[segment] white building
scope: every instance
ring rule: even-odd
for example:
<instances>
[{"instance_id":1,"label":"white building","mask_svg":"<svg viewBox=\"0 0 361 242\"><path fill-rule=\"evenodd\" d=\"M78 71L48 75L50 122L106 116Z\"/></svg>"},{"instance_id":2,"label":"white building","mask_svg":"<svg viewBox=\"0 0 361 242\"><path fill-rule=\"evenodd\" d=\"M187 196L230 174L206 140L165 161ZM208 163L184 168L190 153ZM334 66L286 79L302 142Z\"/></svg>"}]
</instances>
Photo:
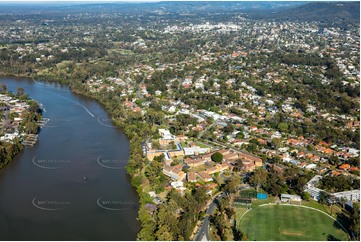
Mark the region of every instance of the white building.
<instances>
[{"instance_id":1,"label":"white building","mask_svg":"<svg viewBox=\"0 0 361 242\"><path fill-rule=\"evenodd\" d=\"M322 179L322 176L318 175L317 175L311 179L306 185L305 188L305 192L308 192L310 195L314 200L318 200L321 192L323 191L315 186L319 183L317 182Z\"/></svg>"},{"instance_id":2,"label":"white building","mask_svg":"<svg viewBox=\"0 0 361 242\"><path fill-rule=\"evenodd\" d=\"M207 153L211 150L208 148L203 148L196 146L192 147L187 147L183 148L184 150L184 152L186 156L189 155L194 155Z\"/></svg>"},{"instance_id":3,"label":"white building","mask_svg":"<svg viewBox=\"0 0 361 242\"><path fill-rule=\"evenodd\" d=\"M323 190L316 187L318 183L322 178L322 176L318 175L317 175L311 179L306 185L304 191L309 193L311 197L315 200L319 200L320 193L324 191ZM331 195L335 197L337 200L341 200L339 199L343 198L347 201L353 201L360 200L360 190L353 190L349 191L346 191L334 193L331 193Z\"/></svg>"},{"instance_id":4,"label":"white building","mask_svg":"<svg viewBox=\"0 0 361 242\"><path fill-rule=\"evenodd\" d=\"M159 129L159 133L162 137L163 139L168 140L174 140L175 138L175 136L171 134L169 130L161 129Z\"/></svg>"},{"instance_id":5,"label":"white building","mask_svg":"<svg viewBox=\"0 0 361 242\"><path fill-rule=\"evenodd\" d=\"M347 201L353 201L360 200L360 190L353 190L349 191L345 191L331 194L337 199L340 200L342 198L343 198Z\"/></svg>"},{"instance_id":6,"label":"white building","mask_svg":"<svg viewBox=\"0 0 361 242\"><path fill-rule=\"evenodd\" d=\"M285 194L281 194L281 201L284 202L288 202L288 203L292 201L301 202L302 200L300 196L296 195Z\"/></svg>"}]
</instances>

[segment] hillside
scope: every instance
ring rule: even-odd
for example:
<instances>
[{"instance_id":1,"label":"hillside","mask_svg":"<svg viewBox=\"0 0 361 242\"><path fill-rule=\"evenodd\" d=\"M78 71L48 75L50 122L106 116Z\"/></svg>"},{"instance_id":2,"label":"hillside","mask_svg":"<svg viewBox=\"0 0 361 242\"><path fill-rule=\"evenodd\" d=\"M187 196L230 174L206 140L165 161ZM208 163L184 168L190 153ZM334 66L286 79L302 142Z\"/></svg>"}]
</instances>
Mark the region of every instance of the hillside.
<instances>
[{"instance_id":1,"label":"hillside","mask_svg":"<svg viewBox=\"0 0 361 242\"><path fill-rule=\"evenodd\" d=\"M360 2L313 2L303 5L283 10L275 10L270 13L264 12L252 12L249 16L249 18L256 19L266 19L280 21L288 20L293 21L310 21L333 22L360 22Z\"/></svg>"}]
</instances>

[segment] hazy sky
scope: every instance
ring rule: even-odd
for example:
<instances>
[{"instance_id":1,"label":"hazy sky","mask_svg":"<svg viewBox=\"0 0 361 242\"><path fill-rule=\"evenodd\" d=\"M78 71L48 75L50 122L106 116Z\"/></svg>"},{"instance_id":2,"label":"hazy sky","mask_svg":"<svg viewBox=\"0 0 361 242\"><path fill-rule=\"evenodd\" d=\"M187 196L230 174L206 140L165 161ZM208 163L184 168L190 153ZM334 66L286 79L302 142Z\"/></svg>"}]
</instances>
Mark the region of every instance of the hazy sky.
<instances>
[{"instance_id":1,"label":"hazy sky","mask_svg":"<svg viewBox=\"0 0 361 242\"><path fill-rule=\"evenodd\" d=\"M0 0L0 4L2 2L151 2L170 1L358 1L356 0Z\"/></svg>"},{"instance_id":2,"label":"hazy sky","mask_svg":"<svg viewBox=\"0 0 361 242\"><path fill-rule=\"evenodd\" d=\"M0 0L0 3L25 2L107 2L105 3L114 2L151 2L170 1L359 1L357 0Z\"/></svg>"}]
</instances>

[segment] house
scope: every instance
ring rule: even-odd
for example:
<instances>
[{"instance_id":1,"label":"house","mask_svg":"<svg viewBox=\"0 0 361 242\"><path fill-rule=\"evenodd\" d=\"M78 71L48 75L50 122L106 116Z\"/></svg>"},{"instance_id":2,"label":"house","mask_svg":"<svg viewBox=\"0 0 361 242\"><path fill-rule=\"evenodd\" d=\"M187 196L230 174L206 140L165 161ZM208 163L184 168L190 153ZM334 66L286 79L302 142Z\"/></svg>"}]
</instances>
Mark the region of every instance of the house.
<instances>
[{"instance_id":1,"label":"house","mask_svg":"<svg viewBox=\"0 0 361 242\"><path fill-rule=\"evenodd\" d=\"M146 205L144 206L147 211L151 214L155 213L153 212L157 210L157 206L156 205L147 203L148 204L144 204Z\"/></svg>"},{"instance_id":2,"label":"house","mask_svg":"<svg viewBox=\"0 0 361 242\"><path fill-rule=\"evenodd\" d=\"M348 122L347 125L348 128L356 128L360 127L360 122L358 121L350 121L352 122Z\"/></svg>"},{"instance_id":3,"label":"house","mask_svg":"<svg viewBox=\"0 0 361 242\"><path fill-rule=\"evenodd\" d=\"M305 158L309 159L313 157L313 154L311 153L307 153L306 155L305 153Z\"/></svg>"},{"instance_id":4,"label":"house","mask_svg":"<svg viewBox=\"0 0 361 242\"><path fill-rule=\"evenodd\" d=\"M316 155L312 157L309 159L313 162L317 162L320 161L320 157Z\"/></svg>"},{"instance_id":5,"label":"house","mask_svg":"<svg viewBox=\"0 0 361 242\"><path fill-rule=\"evenodd\" d=\"M334 176L338 176L342 173L339 172L334 170L335 171L333 171L330 173Z\"/></svg>"},{"instance_id":6,"label":"house","mask_svg":"<svg viewBox=\"0 0 361 242\"><path fill-rule=\"evenodd\" d=\"M339 169L344 170L348 170L350 168L350 164L346 164L348 163L344 164L343 164L338 167Z\"/></svg>"},{"instance_id":7,"label":"house","mask_svg":"<svg viewBox=\"0 0 361 242\"><path fill-rule=\"evenodd\" d=\"M305 156L305 152L301 151L297 153L297 157L299 158L303 158Z\"/></svg>"},{"instance_id":8,"label":"house","mask_svg":"<svg viewBox=\"0 0 361 242\"><path fill-rule=\"evenodd\" d=\"M219 185L215 183L212 183L210 184L206 187L210 190L211 190L217 187Z\"/></svg>"},{"instance_id":9,"label":"house","mask_svg":"<svg viewBox=\"0 0 361 242\"><path fill-rule=\"evenodd\" d=\"M287 143L290 145L295 146L300 144L300 141L295 139L289 138L291 139L288 139Z\"/></svg>"},{"instance_id":10,"label":"house","mask_svg":"<svg viewBox=\"0 0 361 242\"><path fill-rule=\"evenodd\" d=\"M198 171L198 175L203 181L207 182L212 181L212 179L206 172L202 171L200 171L199 173Z\"/></svg>"},{"instance_id":11,"label":"house","mask_svg":"<svg viewBox=\"0 0 361 242\"><path fill-rule=\"evenodd\" d=\"M352 167L348 170L351 171L359 171L359 167Z\"/></svg>"},{"instance_id":12,"label":"house","mask_svg":"<svg viewBox=\"0 0 361 242\"><path fill-rule=\"evenodd\" d=\"M317 165L315 164L309 164L305 166L305 169L313 169L317 168Z\"/></svg>"},{"instance_id":13,"label":"house","mask_svg":"<svg viewBox=\"0 0 361 242\"><path fill-rule=\"evenodd\" d=\"M326 148L323 152L324 154L328 154L329 155L334 153L335 151L329 148Z\"/></svg>"},{"instance_id":14,"label":"house","mask_svg":"<svg viewBox=\"0 0 361 242\"><path fill-rule=\"evenodd\" d=\"M317 145L313 148L316 148L314 149L320 152L324 151L326 148L325 147L320 145Z\"/></svg>"},{"instance_id":15,"label":"house","mask_svg":"<svg viewBox=\"0 0 361 242\"><path fill-rule=\"evenodd\" d=\"M252 126L248 129L251 131L256 131L258 128L256 126Z\"/></svg>"},{"instance_id":16,"label":"house","mask_svg":"<svg viewBox=\"0 0 361 242\"><path fill-rule=\"evenodd\" d=\"M235 140L231 141L236 147L237 145L240 146L244 143L243 141L238 139L233 139Z\"/></svg>"},{"instance_id":17,"label":"house","mask_svg":"<svg viewBox=\"0 0 361 242\"><path fill-rule=\"evenodd\" d=\"M318 144L325 147L329 147L330 145L330 144L324 141L322 141Z\"/></svg>"}]
</instances>

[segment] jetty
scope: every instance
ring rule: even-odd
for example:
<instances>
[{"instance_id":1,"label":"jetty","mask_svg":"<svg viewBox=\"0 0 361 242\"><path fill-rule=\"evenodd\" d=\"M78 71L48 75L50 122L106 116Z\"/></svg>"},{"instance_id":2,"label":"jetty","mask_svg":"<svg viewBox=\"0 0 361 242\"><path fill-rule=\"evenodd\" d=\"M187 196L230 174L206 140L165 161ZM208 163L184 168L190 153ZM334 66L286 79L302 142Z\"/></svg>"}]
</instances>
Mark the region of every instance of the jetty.
<instances>
[{"instance_id":1,"label":"jetty","mask_svg":"<svg viewBox=\"0 0 361 242\"><path fill-rule=\"evenodd\" d=\"M22 144L28 146L32 146L37 142L38 138L38 134L28 134L26 138L22 141Z\"/></svg>"},{"instance_id":2,"label":"jetty","mask_svg":"<svg viewBox=\"0 0 361 242\"><path fill-rule=\"evenodd\" d=\"M41 120L36 123L41 127L45 126L49 121L51 119L46 118L42 118Z\"/></svg>"}]
</instances>

